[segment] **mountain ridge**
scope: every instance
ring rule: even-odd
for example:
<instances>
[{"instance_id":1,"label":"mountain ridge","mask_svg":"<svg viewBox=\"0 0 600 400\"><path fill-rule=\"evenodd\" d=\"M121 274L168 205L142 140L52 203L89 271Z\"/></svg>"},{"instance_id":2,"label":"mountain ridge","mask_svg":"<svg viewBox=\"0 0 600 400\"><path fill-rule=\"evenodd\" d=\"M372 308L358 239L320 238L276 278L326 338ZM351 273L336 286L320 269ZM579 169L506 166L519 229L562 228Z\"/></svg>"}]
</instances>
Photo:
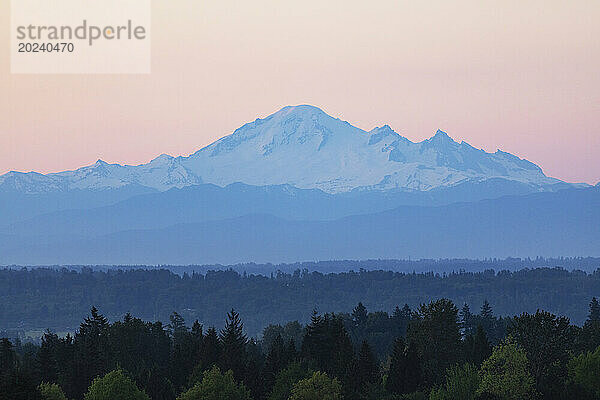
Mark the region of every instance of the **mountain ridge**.
<instances>
[{"instance_id":1,"label":"mountain ridge","mask_svg":"<svg viewBox=\"0 0 600 400\"><path fill-rule=\"evenodd\" d=\"M8 221L0 214L0 232L5 233L31 235L71 235L85 233L94 235L136 228L157 228L180 222L198 222L257 213L263 213L290 220L330 220L350 215L367 214L388 210L401 206L415 205L434 206L460 202L470 202L510 195L523 195L533 192L527 185L490 179L479 184L469 182L449 188L440 187L426 192L384 191L354 191L335 194L330 194L318 189L299 189L289 185L255 186L237 183L222 187L212 184L206 184L174 188L161 192L143 193L111 204L87 208L75 207L65 210L54 210L33 216L24 214L20 219L15 212ZM562 190L557 186L553 191Z\"/></svg>"},{"instance_id":2,"label":"mountain ridge","mask_svg":"<svg viewBox=\"0 0 600 400\"><path fill-rule=\"evenodd\" d=\"M542 191L561 180L546 176L540 167L529 161L499 150L494 153L488 153L465 142L458 143L442 130L438 130L431 138L418 142L413 142L397 133L388 124L366 131L338 118L332 117L316 107L308 105L287 106L267 117L249 122L227 135L189 155L174 157L163 153L146 164L132 165L113 164L100 160L93 164L73 170L48 174L12 172L0 176L0 192L13 191L24 193L39 193L80 189L98 190L133 185L145 186L160 191L194 185L212 183L222 187L237 182L258 186L286 184L305 189L316 188L328 193L347 192L353 190L388 190L395 189L425 191L440 187L448 187L469 181L481 181L497 178L529 184Z\"/></svg>"},{"instance_id":3,"label":"mountain ridge","mask_svg":"<svg viewBox=\"0 0 600 400\"><path fill-rule=\"evenodd\" d=\"M441 206L405 206L377 213L349 216L329 221L292 221L262 213L196 223L180 223L157 229L131 229L89 238L66 238L40 241L33 237L6 235L0 243L0 264L97 264L188 264L254 262L292 262L302 260L390 258L460 258L562 256L598 256L600 233L600 192L597 187L505 197L469 203L457 203Z\"/></svg>"}]
</instances>

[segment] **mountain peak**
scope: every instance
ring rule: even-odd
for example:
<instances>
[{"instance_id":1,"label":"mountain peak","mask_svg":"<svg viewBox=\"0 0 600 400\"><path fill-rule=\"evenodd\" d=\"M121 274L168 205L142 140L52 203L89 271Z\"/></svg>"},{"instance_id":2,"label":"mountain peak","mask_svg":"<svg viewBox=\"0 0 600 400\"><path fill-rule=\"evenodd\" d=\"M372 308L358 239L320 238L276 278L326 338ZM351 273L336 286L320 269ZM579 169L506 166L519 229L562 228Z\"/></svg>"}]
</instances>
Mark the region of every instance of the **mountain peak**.
<instances>
[{"instance_id":1,"label":"mountain peak","mask_svg":"<svg viewBox=\"0 0 600 400\"><path fill-rule=\"evenodd\" d=\"M498 178L536 185L555 184L556 180L546 177L537 165L507 153L499 152L492 154L476 149L464 142L459 144L440 129L431 138L415 143L397 133L388 125L382 125L367 132L339 118L330 116L317 106L301 104L286 106L268 116L248 123L187 157L178 157L162 154L149 163L135 166L111 164L99 159L93 166L84 167L76 171L66 171L33 179L17 178L39 192L50 190L45 188L85 188L118 187L134 183L160 190L202 183L210 183L223 186L236 182L259 186L285 184L304 189L318 189L331 193L352 191L358 188L424 190L455 185L470 180L479 181Z\"/></svg>"},{"instance_id":2,"label":"mountain peak","mask_svg":"<svg viewBox=\"0 0 600 400\"><path fill-rule=\"evenodd\" d=\"M383 132L396 133L388 124L385 124L385 125L378 127L373 128L369 133L379 133Z\"/></svg>"},{"instance_id":3,"label":"mountain peak","mask_svg":"<svg viewBox=\"0 0 600 400\"><path fill-rule=\"evenodd\" d=\"M283 113L321 113L325 114L325 112L321 109L315 106L310 105L306 104L303 104L299 105L294 105L286 106L281 109L277 112L274 114Z\"/></svg>"},{"instance_id":4,"label":"mountain peak","mask_svg":"<svg viewBox=\"0 0 600 400\"><path fill-rule=\"evenodd\" d=\"M315 106L305 104L295 105L286 106L282 108L276 112L270 115L264 119L258 119L254 122L274 119L284 119L292 117L295 117L299 119L313 119L316 117L320 118L324 117L333 118L326 113L321 109Z\"/></svg>"},{"instance_id":5,"label":"mountain peak","mask_svg":"<svg viewBox=\"0 0 600 400\"><path fill-rule=\"evenodd\" d=\"M394 140L401 136L393 130L390 126L386 124L380 127L376 127L369 132L369 136L370 135L368 144L370 145L378 143L385 138L388 137L392 138Z\"/></svg>"},{"instance_id":6,"label":"mountain peak","mask_svg":"<svg viewBox=\"0 0 600 400\"><path fill-rule=\"evenodd\" d=\"M162 163L169 162L175 158L167 154L164 153L162 154L150 161L150 163Z\"/></svg>"},{"instance_id":7,"label":"mountain peak","mask_svg":"<svg viewBox=\"0 0 600 400\"><path fill-rule=\"evenodd\" d=\"M433 137L434 138L441 138L448 139L452 140L446 132L440 129L438 129Z\"/></svg>"},{"instance_id":8,"label":"mountain peak","mask_svg":"<svg viewBox=\"0 0 600 400\"><path fill-rule=\"evenodd\" d=\"M430 138L425 140L424 143L436 146L442 145L446 145L457 144L446 132L439 129L438 129L435 134L435 135Z\"/></svg>"}]
</instances>

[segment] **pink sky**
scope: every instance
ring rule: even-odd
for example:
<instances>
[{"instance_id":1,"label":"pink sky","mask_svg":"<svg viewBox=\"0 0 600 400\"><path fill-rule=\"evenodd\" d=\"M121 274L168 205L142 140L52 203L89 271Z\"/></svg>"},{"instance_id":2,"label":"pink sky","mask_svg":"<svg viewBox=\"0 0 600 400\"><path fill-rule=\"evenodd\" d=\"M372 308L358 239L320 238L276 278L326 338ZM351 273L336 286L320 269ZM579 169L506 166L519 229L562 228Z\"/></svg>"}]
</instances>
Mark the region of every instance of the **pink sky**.
<instances>
[{"instance_id":1,"label":"pink sky","mask_svg":"<svg viewBox=\"0 0 600 400\"><path fill-rule=\"evenodd\" d=\"M50 172L84 166L100 158L110 162L134 164L146 162L160 154L187 155L249 121L270 114L285 105L310 103L365 130L387 123L414 142L432 136L438 128L487 151L503 149L539 164L547 174L569 181L596 183L600 178L600 4L596 1L416 1L312 0L305 1L155 0L153 4L152 49L152 75L11 75L9 71L9 30L0 29L0 169L0 174L10 170ZM0 2L0 27L9 26L8 0Z\"/></svg>"}]
</instances>

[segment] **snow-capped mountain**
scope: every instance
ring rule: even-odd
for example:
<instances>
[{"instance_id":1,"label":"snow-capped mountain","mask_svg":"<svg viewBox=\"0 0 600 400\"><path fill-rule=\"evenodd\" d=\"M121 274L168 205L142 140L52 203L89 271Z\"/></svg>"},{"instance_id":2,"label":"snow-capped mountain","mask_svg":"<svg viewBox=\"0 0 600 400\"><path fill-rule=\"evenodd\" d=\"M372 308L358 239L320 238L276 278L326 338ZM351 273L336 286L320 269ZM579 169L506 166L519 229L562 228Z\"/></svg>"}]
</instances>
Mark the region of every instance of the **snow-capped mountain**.
<instances>
[{"instance_id":1,"label":"snow-capped mountain","mask_svg":"<svg viewBox=\"0 0 600 400\"><path fill-rule=\"evenodd\" d=\"M149 187L163 191L173 187L181 187L203 183L201 179L192 172L188 170L179 162L181 158L177 158L164 154L145 164L134 166L128 165L110 164L100 160L90 166L86 166L73 171L67 171L45 175L34 172L25 173L19 172L10 172L0 177L0 189L17 191L27 193L41 193L64 190L83 189L98 189L117 188L134 184Z\"/></svg>"},{"instance_id":2,"label":"snow-capped mountain","mask_svg":"<svg viewBox=\"0 0 600 400\"><path fill-rule=\"evenodd\" d=\"M266 185L288 184L300 188L317 188L329 193L346 192L357 188L378 190L399 189L426 191L434 188L451 186L470 181L479 182L498 178L523 183L539 188L562 181L545 176L539 166L501 150L491 154L475 148L464 142L457 143L441 130L425 141L415 143L399 135L386 125L367 132L328 115L318 108L307 105L286 107L268 117L246 124L229 135L186 157L174 157L162 155L148 163L136 166L109 164L100 160L94 164L72 171L49 174L11 172L0 177L0 189L31 193L79 189L100 189L139 185L163 191L172 188L207 183L223 186L236 182L259 186Z\"/></svg>"}]
</instances>

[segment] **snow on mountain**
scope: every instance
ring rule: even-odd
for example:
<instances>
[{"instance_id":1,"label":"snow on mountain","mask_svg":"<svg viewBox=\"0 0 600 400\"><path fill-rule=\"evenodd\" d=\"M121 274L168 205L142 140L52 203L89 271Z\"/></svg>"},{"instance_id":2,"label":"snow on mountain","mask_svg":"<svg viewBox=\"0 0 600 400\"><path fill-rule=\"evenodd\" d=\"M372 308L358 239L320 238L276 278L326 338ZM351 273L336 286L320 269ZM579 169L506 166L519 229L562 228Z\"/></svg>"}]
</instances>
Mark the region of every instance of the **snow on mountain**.
<instances>
[{"instance_id":1,"label":"snow on mountain","mask_svg":"<svg viewBox=\"0 0 600 400\"><path fill-rule=\"evenodd\" d=\"M501 151L491 154L474 148L466 143L457 143L440 130L432 138L418 143L414 143L396 133L388 125L366 132L338 119L332 118L317 107L303 106L287 107L264 119L259 119L243 126L230 135L223 138L182 160L182 164L193 171L205 181L222 186L237 181L255 185L281 184L285 183L301 188L318 188L331 193L346 191L361 187L379 189L400 188L418 190L427 190L441 186L449 186L468 180L483 180L491 178L500 178L538 185L555 184L558 180L546 177L537 165Z\"/></svg>"},{"instance_id":2,"label":"snow on mountain","mask_svg":"<svg viewBox=\"0 0 600 400\"><path fill-rule=\"evenodd\" d=\"M268 117L246 124L235 131L187 157L160 156L148 163L136 166L111 164L99 160L95 164L71 171L49 174L11 172L0 177L0 190L13 190L30 193L72 189L93 189L114 188L134 184L162 190L204 183L211 183L222 186L237 182L260 186L267 185L287 184L300 188L317 188L329 193L344 192L358 188L383 190L394 189L418 190L423 191L438 187L452 186L464 182L501 178L541 187L561 182L556 179L547 177L537 165L505 152L488 153L475 148L464 142L458 143L441 130L429 139L416 143L401 136L386 125L367 132L328 115L318 108L307 105L285 107Z\"/></svg>"},{"instance_id":3,"label":"snow on mountain","mask_svg":"<svg viewBox=\"0 0 600 400\"><path fill-rule=\"evenodd\" d=\"M179 163L181 158L177 158L164 154L145 164L135 166L115 164L110 164L100 160L93 164L73 171L67 171L44 175L33 172L28 173L10 172L0 177L0 190L7 191L11 190L26 193L43 193L63 190L84 189L90 189L94 190L123 187L129 185L140 185L164 191L174 187L181 187L203 183L202 179Z\"/></svg>"},{"instance_id":4,"label":"snow on mountain","mask_svg":"<svg viewBox=\"0 0 600 400\"><path fill-rule=\"evenodd\" d=\"M93 165L72 171L63 172L53 175L63 178L70 183L69 187L79 189L88 188L97 189L107 187L117 187L129 184L137 184L162 190L166 190L173 187L180 187L203 183L201 179L182 165L177 158L164 154L145 164L135 166L112 164L99 160Z\"/></svg>"}]
</instances>

